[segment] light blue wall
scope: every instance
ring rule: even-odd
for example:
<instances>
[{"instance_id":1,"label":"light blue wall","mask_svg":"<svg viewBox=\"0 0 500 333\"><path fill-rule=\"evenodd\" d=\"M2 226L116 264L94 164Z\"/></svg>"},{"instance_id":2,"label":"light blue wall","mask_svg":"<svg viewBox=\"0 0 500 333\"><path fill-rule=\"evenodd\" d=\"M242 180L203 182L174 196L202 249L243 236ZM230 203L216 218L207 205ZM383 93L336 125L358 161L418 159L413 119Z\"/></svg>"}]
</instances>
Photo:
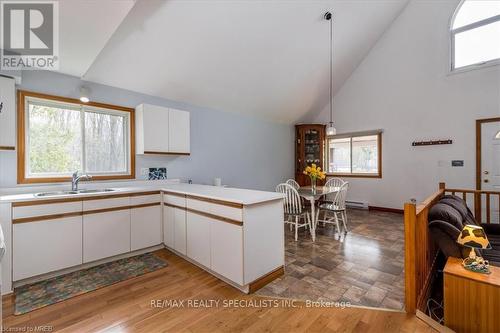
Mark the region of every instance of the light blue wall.
<instances>
[{"instance_id":1,"label":"light blue wall","mask_svg":"<svg viewBox=\"0 0 500 333\"><path fill-rule=\"evenodd\" d=\"M294 142L293 126L275 123L249 116L228 112L223 112L142 94L113 87L85 82L91 92L91 100L129 107L134 107L141 103L153 104L190 111L191 115L191 155L175 157L136 155L136 170L137 178L144 178L140 173L141 168L166 166L169 178L191 179L196 183L211 184L215 176L223 179L223 183L230 186L266 190L273 190L277 183L293 176ZM76 77L41 71L24 71L21 84L18 88L25 90L67 97L77 98L82 81ZM16 164L15 153L0 153L0 187L9 187L16 185Z\"/></svg>"}]
</instances>

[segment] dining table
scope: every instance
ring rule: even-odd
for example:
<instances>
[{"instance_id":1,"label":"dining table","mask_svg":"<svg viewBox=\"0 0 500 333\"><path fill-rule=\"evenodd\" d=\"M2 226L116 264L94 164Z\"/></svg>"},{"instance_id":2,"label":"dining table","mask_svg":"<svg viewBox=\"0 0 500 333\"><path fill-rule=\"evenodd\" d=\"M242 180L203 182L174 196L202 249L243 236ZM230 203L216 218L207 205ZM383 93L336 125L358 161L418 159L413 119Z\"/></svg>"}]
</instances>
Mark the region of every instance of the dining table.
<instances>
[{"instance_id":1,"label":"dining table","mask_svg":"<svg viewBox=\"0 0 500 333\"><path fill-rule=\"evenodd\" d=\"M340 187L326 186L316 186L313 190L313 186L306 186L298 188L298 193L301 197L310 202L311 206L311 226L310 230L313 243L315 242L316 234L316 229L318 221L318 215L316 211L320 207L316 207L316 202L322 197L331 194L337 193L340 189Z\"/></svg>"}]
</instances>

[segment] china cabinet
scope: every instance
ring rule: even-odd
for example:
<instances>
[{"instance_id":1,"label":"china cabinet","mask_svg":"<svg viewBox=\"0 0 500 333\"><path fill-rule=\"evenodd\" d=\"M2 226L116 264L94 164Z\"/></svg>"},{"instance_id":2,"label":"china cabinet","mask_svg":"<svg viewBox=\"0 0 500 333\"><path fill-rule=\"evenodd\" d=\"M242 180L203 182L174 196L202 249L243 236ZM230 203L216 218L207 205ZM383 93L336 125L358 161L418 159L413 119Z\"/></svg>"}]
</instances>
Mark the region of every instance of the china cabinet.
<instances>
[{"instance_id":1,"label":"china cabinet","mask_svg":"<svg viewBox=\"0 0 500 333\"><path fill-rule=\"evenodd\" d=\"M319 124L300 124L296 126L295 155L295 180L302 186L312 185L311 184L309 177L303 174L305 167L314 163L315 164L323 169L324 165L325 130L325 125ZM318 185L322 185L325 180L317 180Z\"/></svg>"}]
</instances>

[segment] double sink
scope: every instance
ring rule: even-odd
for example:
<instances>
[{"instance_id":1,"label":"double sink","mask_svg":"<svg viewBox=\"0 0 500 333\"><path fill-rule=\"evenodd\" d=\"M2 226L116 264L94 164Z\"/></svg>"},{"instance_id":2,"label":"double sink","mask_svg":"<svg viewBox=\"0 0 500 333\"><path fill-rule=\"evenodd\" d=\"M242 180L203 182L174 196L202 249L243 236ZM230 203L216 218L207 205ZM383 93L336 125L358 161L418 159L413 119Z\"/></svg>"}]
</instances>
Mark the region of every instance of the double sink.
<instances>
[{"instance_id":1,"label":"double sink","mask_svg":"<svg viewBox=\"0 0 500 333\"><path fill-rule=\"evenodd\" d=\"M33 196L37 197L41 197L62 196L70 195L83 194L90 194L101 193L117 191L114 189L81 189L83 190L78 190L74 191L70 190L66 191L61 191L43 192L37 193Z\"/></svg>"}]
</instances>

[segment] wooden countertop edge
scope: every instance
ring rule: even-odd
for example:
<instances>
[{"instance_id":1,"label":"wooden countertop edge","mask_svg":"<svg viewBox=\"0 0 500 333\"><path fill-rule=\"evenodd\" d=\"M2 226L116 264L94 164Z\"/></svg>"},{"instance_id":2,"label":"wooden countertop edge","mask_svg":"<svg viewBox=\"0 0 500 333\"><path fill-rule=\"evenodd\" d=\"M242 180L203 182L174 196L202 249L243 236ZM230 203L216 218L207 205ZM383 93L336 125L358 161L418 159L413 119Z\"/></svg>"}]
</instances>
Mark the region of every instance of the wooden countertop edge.
<instances>
[{"instance_id":1,"label":"wooden countertop edge","mask_svg":"<svg viewBox=\"0 0 500 333\"><path fill-rule=\"evenodd\" d=\"M466 279L478 282L495 286L500 287L500 267L490 265L490 269L491 273L487 274L478 273L466 270L462 265L462 259L449 257L443 271L445 275L447 274Z\"/></svg>"},{"instance_id":2,"label":"wooden countertop edge","mask_svg":"<svg viewBox=\"0 0 500 333\"><path fill-rule=\"evenodd\" d=\"M59 203L97 200L127 197L132 197L158 194L171 195L202 201L223 205L230 207L241 209L247 206L254 206L275 201L283 200L283 198L274 198L248 203L240 203L242 202L224 200L216 198L177 192L172 192L168 190L162 190L146 191L140 190L136 192L132 190L121 192L122 191L109 192L96 195L88 195L61 197L39 198L22 199L18 201L11 201L12 207L17 207L39 205ZM5 203L9 203L9 201L5 201Z\"/></svg>"}]
</instances>

